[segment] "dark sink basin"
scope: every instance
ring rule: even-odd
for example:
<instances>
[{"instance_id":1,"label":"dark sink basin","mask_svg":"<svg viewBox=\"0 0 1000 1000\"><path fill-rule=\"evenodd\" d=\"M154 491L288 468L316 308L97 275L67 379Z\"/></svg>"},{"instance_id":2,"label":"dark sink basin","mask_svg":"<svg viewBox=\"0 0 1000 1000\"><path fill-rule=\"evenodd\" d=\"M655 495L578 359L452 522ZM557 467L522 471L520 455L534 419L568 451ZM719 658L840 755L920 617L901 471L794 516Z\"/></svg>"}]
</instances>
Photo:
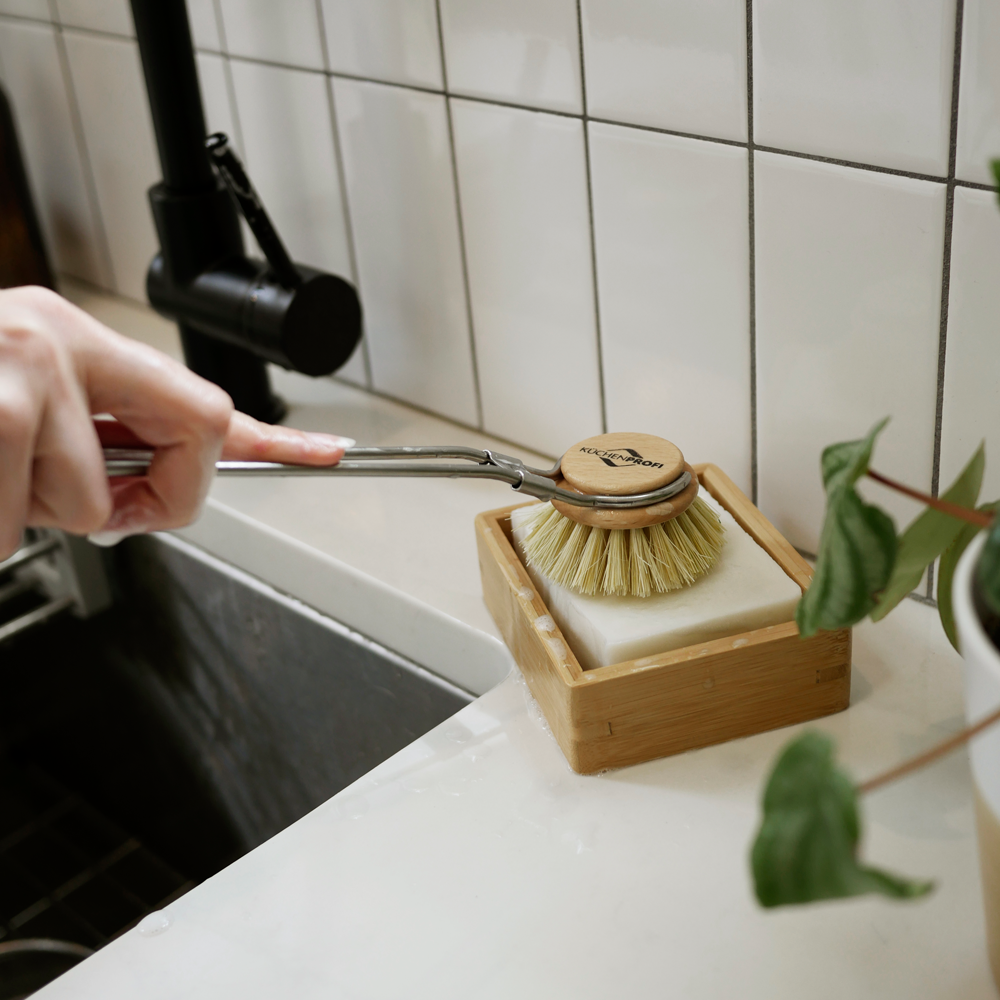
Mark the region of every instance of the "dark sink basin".
<instances>
[{"instance_id":1,"label":"dark sink basin","mask_svg":"<svg viewBox=\"0 0 1000 1000\"><path fill-rule=\"evenodd\" d=\"M198 882L279 831L468 703L473 697L430 672L190 546L167 536L130 539L108 554L116 599L113 609L85 622L64 616L0 646L0 754L10 766L38 768L82 796L187 878Z\"/></svg>"}]
</instances>

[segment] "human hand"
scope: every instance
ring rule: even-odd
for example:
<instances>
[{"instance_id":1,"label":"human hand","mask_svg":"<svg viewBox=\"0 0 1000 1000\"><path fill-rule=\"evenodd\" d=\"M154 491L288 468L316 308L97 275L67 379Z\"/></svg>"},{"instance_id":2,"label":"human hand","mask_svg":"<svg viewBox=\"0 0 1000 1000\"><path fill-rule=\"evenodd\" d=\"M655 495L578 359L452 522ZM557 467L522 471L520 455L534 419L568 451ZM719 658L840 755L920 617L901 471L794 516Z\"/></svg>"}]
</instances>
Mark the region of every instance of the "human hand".
<instances>
[{"instance_id":1,"label":"human hand","mask_svg":"<svg viewBox=\"0 0 1000 1000\"><path fill-rule=\"evenodd\" d=\"M313 465L335 465L352 442L343 438L266 425L235 411L227 393L156 350L121 336L47 289L27 287L0 291L0 560L16 550L25 526L56 527L79 535L96 532L127 534L181 526L195 519L210 487L216 459L257 460ZM128 435L156 449L147 475L110 483L105 473L101 439L91 417L109 413L118 423L108 423L101 436Z\"/></svg>"}]
</instances>

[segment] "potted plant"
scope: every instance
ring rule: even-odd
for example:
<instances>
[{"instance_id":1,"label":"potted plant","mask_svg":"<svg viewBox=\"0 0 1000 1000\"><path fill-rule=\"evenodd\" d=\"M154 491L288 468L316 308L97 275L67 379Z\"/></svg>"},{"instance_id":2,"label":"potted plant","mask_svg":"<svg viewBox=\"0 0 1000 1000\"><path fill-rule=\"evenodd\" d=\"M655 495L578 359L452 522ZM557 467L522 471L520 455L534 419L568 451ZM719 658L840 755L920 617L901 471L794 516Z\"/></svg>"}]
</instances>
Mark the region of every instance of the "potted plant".
<instances>
[{"instance_id":1,"label":"potted plant","mask_svg":"<svg viewBox=\"0 0 1000 1000\"><path fill-rule=\"evenodd\" d=\"M824 450L821 463L827 506L812 585L799 602L796 617L801 635L852 626L866 617L878 622L917 586L927 566L938 559L937 600L942 625L951 643L964 655L967 728L930 750L859 786L835 763L833 740L816 731L806 731L781 750L763 793L763 817L751 851L751 868L758 901L768 907L875 893L908 900L931 891L933 882L903 877L865 865L857 856L861 827L858 796L904 776L970 741L990 959L995 979L1000 987L1000 725L1000 651L1000 501L977 505L985 463L982 444L953 483L939 498L928 496L877 473L869 466L876 440L887 421L883 419L861 440L832 445ZM865 476L924 503L926 509L899 535L889 514L860 497L854 486ZM991 164L1000 185L999 159Z\"/></svg>"}]
</instances>

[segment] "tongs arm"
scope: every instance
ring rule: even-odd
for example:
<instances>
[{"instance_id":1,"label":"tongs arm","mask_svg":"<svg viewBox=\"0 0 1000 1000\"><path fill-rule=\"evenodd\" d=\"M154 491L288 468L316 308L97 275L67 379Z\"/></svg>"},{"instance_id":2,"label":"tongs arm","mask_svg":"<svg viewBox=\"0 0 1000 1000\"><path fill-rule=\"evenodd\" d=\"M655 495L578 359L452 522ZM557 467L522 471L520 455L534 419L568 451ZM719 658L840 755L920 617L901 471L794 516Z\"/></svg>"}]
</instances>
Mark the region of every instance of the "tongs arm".
<instances>
[{"instance_id":1,"label":"tongs arm","mask_svg":"<svg viewBox=\"0 0 1000 1000\"><path fill-rule=\"evenodd\" d=\"M494 451L458 446L391 446L387 447L353 447L345 451L343 459L334 466L310 466L248 461L221 461L216 463L217 475L224 476L326 477L331 476L469 478L487 479L505 482L517 491L542 500L557 499L576 506L615 509L633 509L661 502L683 491L690 483L690 474L685 472L675 481L655 491L629 496L586 495L557 486L555 481L559 476L559 462L551 470L539 470L526 465L518 459ZM106 448L104 453L108 476L143 476L153 459L151 450ZM439 459L463 459L463 464L434 461Z\"/></svg>"}]
</instances>

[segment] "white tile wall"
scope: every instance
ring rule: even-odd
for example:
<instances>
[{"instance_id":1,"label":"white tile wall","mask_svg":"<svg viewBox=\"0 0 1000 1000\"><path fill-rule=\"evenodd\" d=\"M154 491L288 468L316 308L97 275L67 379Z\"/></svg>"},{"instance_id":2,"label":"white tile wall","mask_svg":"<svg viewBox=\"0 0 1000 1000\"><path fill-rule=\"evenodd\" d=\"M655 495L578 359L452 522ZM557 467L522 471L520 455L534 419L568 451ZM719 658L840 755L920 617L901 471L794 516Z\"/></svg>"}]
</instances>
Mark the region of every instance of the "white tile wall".
<instances>
[{"instance_id":1,"label":"white tile wall","mask_svg":"<svg viewBox=\"0 0 1000 1000\"><path fill-rule=\"evenodd\" d=\"M350 273L350 260L326 84L323 75L235 60L231 65L247 170L291 255L300 262L339 273Z\"/></svg>"},{"instance_id":2,"label":"white tile wall","mask_svg":"<svg viewBox=\"0 0 1000 1000\"><path fill-rule=\"evenodd\" d=\"M444 97L380 84L336 80L335 92L344 156L374 386L381 391L472 425L479 422L445 102Z\"/></svg>"},{"instance_id":3,"label":"white tile wall","mask_svg":"<svg viewBox=\"0 0 1000 1000\"><path fill-rule=\"evenodd\" d=\"M232 55L321 70L324 65L315 0L230 0L220 0L223 24L228 50Z\"/></svg>"},{"instance_id":4,"label":"white tile wall","mask_svg":"<svg viewBox=\"0 0 1000 1000\"><path fill-rule=\"evenodd\" d=\"M960 105L957 152L957 176L965 180L989 184L996 183L987 165L990 160L1000 157L1000 41L1000 6L993 0L965 0L963 20L964 41L961 66Z\"/></svg>"},{"instance_id":5,"label":"white tile wall","mask_svg":"<svg viewBox=\"0 0 1000 1000\"><path fill-rule=\"evenodd\" d=\"M1000 327L1000 281L997 276L1000 259L1000 213L995 192L956 190L955 200L941 451L941 486L950 484L981 441L986 439L987 461L982 494L982 501L1000 499L1000 381L997 377L998 331Z\"/></svg>"},{"instance_id":6,"label":"white tile wall","mask_svg":"<svg viewBox=\"0 0 1000 1000\"><path fill-rule=\"evenodd\" d=\"M806 4L789 0L758 0L754 5L754 131L757 144L818 154L829 157L939 175L947 170L955 12L955 0L815 0Z\"/></svg>"},{"instance_id":7,"label":"white tile wall","mask_svg":"<svg viewBox=\"0 0 1000 1000\"><path fill-rule=\"evenodd\" d=\"M599 296L608 430L639 430L664 436L678 444L690 462L710 461L721 466L744 490L751 490L750 427L747 154L745 149L610 125L594 124L590 126Z\"/></svg>"},{"instance_id":8,"label":"white tile wall","mask_svg":"<svg viewBox=\"0 0 1000 1000\"><path fill-rule=\"evenodd\" d=\"M505 101L535 107L578 113L582 111L579 34L575 0L441 0L441 15L449 88L451 92Z\"/></svg>"},{"instance_id":9,"label":"white tile wall","mask_svg":"<svg viewBox=\"0 0 1000 1000\"><path fill-rule=\"evenodd\" d=\"M54 28L47 25L0 20L0 70L13 107L24 159L31 179L34 199L53 267L99 285L108 285L111 281L100 225L88 196L84 165L79 154L67 90L60 62Z\"/></svg>"},{"instance_id":10,"label":"white tile wall","mask_svg":"<svg viewBox=\"0 0 1000 1000\"><path fill-rule=\"evenodd\" d=\"M188 0L210 127L231 132L288 245L298 258L357 278L364 307L373 388L549 452L600 427L602 399L609 428L631 427L675 436L693 459L714 459L750 490L756 477L762 505L798 545L814 549L822 501L817 468L821 446L859 433L886 412L895 418L878 452L879 466L920 486L949 481L981 431L1000 417L996 388L1000 215L988 190L987 158L1000 154L1000 21L995 0L964 0L958 111L952 122L956 0L394 0ZM40 214L58 266L142 298L145 267L156 246L144 191L159 175L126 0L0 0L0 71L14 99ZM748 8L752 14L753 140L774 150L748 161ZM939 385L940 300L949 254L952 263L943 382ZM360 352L340 375L368 385L365 359ZM954 234L943 227L949 185L955 187ZM957 133L956 182L947 180L950 134ZM561 383L543 377L559 361L569 374ZM902 522L915 508L894 506Z\"/></svg>"},{"instance_id":11,"label":"white tile wall","mask_svg":"<svg viewBox=\"0 0 1000 1000\"><path fill-rule=\"evenodd\" d=\"M64 37L72 81L86 139L86 150L92 170L100 212L108 242L115 290L128 297L145 300L145 271L158 246L145 192L161 178L137 49L133 41L66 30Z\"/></svg>"},{"instance_id":12,"label":"white tile wall","mask_svg":"<svg viewBox=\"0 0 1000 1000\"><path fill-rule=\"evenodd\" d=\"M135 35L129 0L55 0L55 7L59 20L63 25L111 33L131 37Z\"/></svg>"},{"instance_id":13,"label":"white tile wall","mask_svg":"<svg viewBox=\"0 0 1000 1000\"><path fill-rule=\"evenodd\" d=\"M824 504L818 461L824 445L859 438L882 416L893 416L876 450L872 467L921 489L930 488L933 456L944 212L943 185L764 153L756 154L757 400L761 509L793 543L815 553ZM875 486L870 492L904 525L919 510L913 503Z\"/></svg>"},{"instance_id":14,"label":"white tile wall","mask_svg":"<svg viewBox=\"0 0 1000 1000\"><path fill-rule=\"evenodd\" d=\"M434 0L322 0L322 6L330 68L338 72L385 81L440 89L442 85L441 60L438 38L437 14Z\"/></svg>"},{"instance_id":15,"label":"white tile wall","mask_svg":"<svg viewBox=\"0 0 1000 1000\"><path fill-rule=\"evenodd\" d=\"M594 117L716 137L745 141L747 136L746 77L746 0L582 0L589 114Z\"/></svg>"},{"instance_id":16,"label":"white tile wall","mask_svg":"<svg viewBox=\"0 0 1000 1000\"><path fill-rule=\"evenodd\" d=\"M456 149L485 429L552 455L561 454L572 442L601 432L602 424L583 129L581 121L546 114L456 100L453 108ZM522 234L534 231L537 237L525 244Z\"/></svg>"}]
</instances>

